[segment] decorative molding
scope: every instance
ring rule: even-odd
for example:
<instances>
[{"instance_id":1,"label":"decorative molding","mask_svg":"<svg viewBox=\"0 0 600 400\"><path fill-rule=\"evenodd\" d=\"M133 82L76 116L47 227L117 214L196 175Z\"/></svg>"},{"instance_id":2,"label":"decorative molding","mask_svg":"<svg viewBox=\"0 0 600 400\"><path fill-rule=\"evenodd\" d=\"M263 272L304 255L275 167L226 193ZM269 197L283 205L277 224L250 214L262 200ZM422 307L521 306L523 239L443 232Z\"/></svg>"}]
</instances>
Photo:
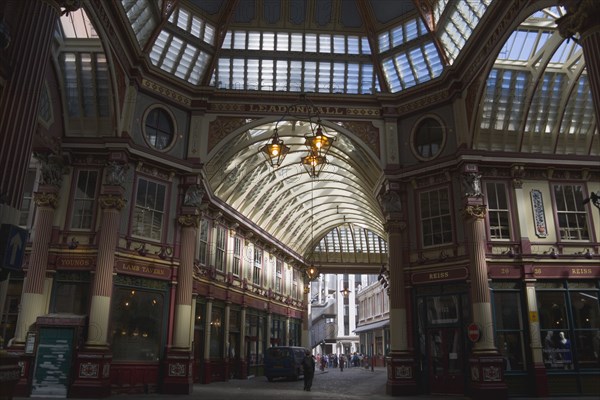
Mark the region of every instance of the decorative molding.
<instances>
[{"instance_id":1,"label":"decorative molding","mask_svg":"<svg viewBox=\"0 0 600 400\"><path fill-rule=\"evenodd\" d=\"M369 121L340 121L340 125L353 133L358 137L378 156L380 156L380 152L379 141L380 143L379 130Z\"/></svg>"},{"instance_id":2,"label":"decorative molding","mask_svg":"<svg viewBox=\"0 0 600 400\"><path fill-rule=\"evenodd\" d=\"M183 227L191 227L198 228L199 226L200 220L200 216L196 215L185 214L178 217L177 222Z\"/></svg>"},{"instance_id":3,"label":"decorative molding","mask_svg":"<svg viewBox=\"0 0 600 400\"><path fill-rule=\"evenodd\" d=\"M209 126L207 150L209 153L221 140L232 132L242 127L253 120L243 117L228 117L218 116L215 120L210 122Z\"/></svg>"},{"instance_id":4,"label":"decorative molding","mask_svg":"<svg viewBox=\"0 0 600 400\"><path fill-rule=\"evenodd\" d=\"M50 207L56 209L58 200L58 195L55 193L40 192L36 192L34 195L34 201L37 207Z\"/></svg>"},{"instance_id":5,"label":"decorative molding","mask_svg":"<svg viewBox=\"0 0 600 400\"><path fill-rule=\"evenodd\" d=\"M147 79L142 79L142 86L152 91L168 98L186 106L191 106L192 102L191 99L178 92L154 82Z\"/></svg>"},{"instance_id":6,"label":"decorative molding","mask_svg":"<svg viewBox=\"0 0 600 400\"><path fill-rule=\"evenodd\" d=\"M122 198L121 196L117 196L110 194L104 194L99 196L99 202L102 209L115 209L119 211L125 207L127 200Z\"/></svg>"},{"instance_id":7,"label":"decorative molding","mask_svg":"<svg viewBox=\"0 0 600 400\"><path fill-rule=\"evenodd\" d=\"M484 205L467 205L463 210L463 215L467 217L471 217L477 219L483 219L485 216L487 212L487 207Z\"/></svg>"}]
</instances>

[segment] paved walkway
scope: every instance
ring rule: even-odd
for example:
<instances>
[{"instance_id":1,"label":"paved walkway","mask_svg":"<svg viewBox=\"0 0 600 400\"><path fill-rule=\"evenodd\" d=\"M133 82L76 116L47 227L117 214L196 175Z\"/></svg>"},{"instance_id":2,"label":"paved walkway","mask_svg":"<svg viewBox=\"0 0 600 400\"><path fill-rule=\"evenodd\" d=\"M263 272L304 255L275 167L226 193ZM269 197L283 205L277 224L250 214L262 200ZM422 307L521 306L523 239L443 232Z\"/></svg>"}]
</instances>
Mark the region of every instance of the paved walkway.
<instances>
[{"instance_id":1,"label":"paved walkway","mask_svg":"<svg viewBox=\"0 0 600 400\"><path fill-rule=\"evenodd\" d=\"M324 400L389 400L393 399L410 400L424 400L428 399L445 400L464 400L469 398L458 396L426 396L393 397L385 394L386 386L386 368L377 368L373 371L362 368L347 368L342 372L338 369L327 369L323 371L316 371L311 392L303 391L303 381L275 380L269 383L265 377L257 377L244 380L231 380L227 382L217 382L206 385L196 384L191 395L169 395L159 394L119 395L111 396L109 400L117 399L122 400L156 400L169 399L192 400L307 400L315 399ZM550 400L581 400L582 398L551 397ZM524 400L524 398L511 398L511 400ZM14 398L21 400L25 398Z\"/></svg>"}]
</instances>

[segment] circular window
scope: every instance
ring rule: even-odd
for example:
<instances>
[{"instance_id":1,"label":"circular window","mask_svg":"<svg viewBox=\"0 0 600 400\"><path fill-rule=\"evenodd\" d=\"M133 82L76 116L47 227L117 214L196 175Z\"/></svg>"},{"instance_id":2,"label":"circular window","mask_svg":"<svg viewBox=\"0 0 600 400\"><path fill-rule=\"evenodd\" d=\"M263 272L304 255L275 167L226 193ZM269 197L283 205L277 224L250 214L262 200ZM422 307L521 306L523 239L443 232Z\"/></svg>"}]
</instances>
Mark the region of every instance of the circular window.
<instances>
[{"instance_id":1,"label":"circular window","mask_svg":"<svg viewBox=\"0 0 600 400\"><path fill-rule=\"evenodd\" d=\"M158 150L166 150L173 142L175 129L173 119L170 113L166 110L162 108L156 107L149 110L146 116L144 128L145 138L149 145Z\"/></svg>"},{"instance_id":2,"label":"circular window","mask_svg":"<svg viewBox=\"0 0 600 400\"><path fill-rule=\"evenodd\" d=\"M441 151L445 142L445 129L441 122L437 118L431 117L427 117L418 122L412 136L413 150L417 158L425 160L436 157Z\"/></svg>"}]
</instances>

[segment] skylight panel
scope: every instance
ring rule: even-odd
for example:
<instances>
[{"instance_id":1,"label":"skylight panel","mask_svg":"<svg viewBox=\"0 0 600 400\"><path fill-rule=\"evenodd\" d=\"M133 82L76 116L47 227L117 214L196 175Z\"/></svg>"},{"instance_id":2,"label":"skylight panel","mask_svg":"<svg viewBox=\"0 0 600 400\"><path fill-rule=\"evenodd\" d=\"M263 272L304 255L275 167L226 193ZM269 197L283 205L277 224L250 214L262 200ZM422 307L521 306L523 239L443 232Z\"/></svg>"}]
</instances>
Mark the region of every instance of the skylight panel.
<instances>
[{"instance_id":1,"label":"skylight panel","mask_svg":"<svg viewBox=\"0 0 600 400\"><path fill-rule=\"evenodd\" d=\"M533 49L538 41L539 33L538 31L523 30L515 30L505 43L498 56L498 59L517 61L526 61L530 59L534 53Z\"/></svg>"},{"instance_id":2,"label":"skylight panel","mask_svg":"<svg viewBox=\"0 0 600 400\"><path fill-rule=\"evenodd\" d=\"M541 84L539 84L531 104L529 113L526 124L526 131L539 134L544 133L550 133L556 123L557 115L557 111L560 103L561 91L565 89L567 81L561 73L546 72L543 77Z\"/></svg>"},{"instance_id":3,"label":"skylight panel","mask_svg":"<svg viewBox=\"0 0 600 400\"><path fill-rule=\"evenodd\" d=\"M357 94L359 87L359 73L360 67L358 63L349 63L348 65L347 80L347 84L346 93Z\"/></svg>"},{"instance_id":4,"label":"skylight panel","mask_svg":"<svg viewBox=\"0 0 600 400\"><path fill-rule=\"evenodd\" d=\"M350 54L360 54L359 39L357 36L348 36L347 40L348 44L347 53Z\"/></svg>"},{"instance_id":5,"label":"skylight panel","mask_svg":"<svg viewBox=\"0 0 600 400\"><path fill-rule=\"evenodd\" d=\"M274 68L275 64L274 60L268 59L261 60L260 77L261 89L266 90L273 90L274 82Z\"/></svg>"},{"instance_id":6,"label":"skylight panel","mask_svg":"<svg viewBox=\"0 0 600 400\"><path fill-rule=\"evenodd\" d=\"M441 60L439 54L438 50L433 42L425 44L424 49L425 56L428 64L431 70L432 78L438 77L443 71L443 65Z\"/></svg>"},{"instance_id":7,"label":"skylight panel","mask_svg":"<svg viewBox=\"0 0 600 400\"><path fill-rule=\"evenodd\" d=\"M307 61L304 66L304 92L316 92L317 70L317 63L312 61Z\"/></svg>"},{"instance_id":8,"label":"skylight panel","mask_svg":"<svg viewBox=\"0 0 600 400\"><path fill-rule=\"evenodd\" d=\"M302 52L304 50L303 45L303 37L302 33L293 33L289 36L291 36L290 47L290 51L298 52Z\"/></svg>"},{"instance_id":9,"label":"skylight panel","mask_svg":"<svg viewBox=\"0 0 600 400\"><path fill-rule=\"evenodd\" d=\"M203 40L210 45L214 45L215 32L215 28L211 25L207 23L205 25L204 38Z\"/></svg>"},{"instance_id":10,"label":"skylight panel","mask_svg":"<svg viewBox=\"0 0 600 400\"><path fill-rule=\"evenodd\" d=\"M248 59L246 62L247 65L246 70L246 83L247 81L246 88L248 90L257 90L259 87L259 59Z\"/></svg>"},{"instance_id":11,"label":"skylight panel","mask_svg":"<svg viewBox=\"0 0 600 400\"><path fill-rule=\"evenodd\" d=\"M281 91L289 91L288 70L288 61L284 60L276 60L276 70L275 74L276 84L276 90Z\"/></svg>"},{"instance_id":12,"label":"skylight panel","mask_svg":"<svg viewBox=\"0 0 600 400\"><path fill-rule=\"evenodd\" d=\"M362 37L361 40L361 53L366 55L370 55L371 54L371 50L369 41L367 37Z\"/></svg>"},{"instance_id":13,"label":"skylight panel","mask_svg":"<svg viewBox=\"0 0 600 400\"><path fill-rule=\"evenodd\" d=\"M319 52L322 53L331 53L331 35L327 34L320 34L319 37Z\"/></svg>"},{"instance_id":14,"label":"skylight panel","mask_svg":"<svg viewBox=\"0 0 600 400\"><path fill-rule=\"evenodd\" d=\"M586 135L591 131L594 121L594 111L593 102L591 98L591 92L587 75L582 75L577 84L574 90L570 95L566 105L562 120L560 131L561 134L576 135Z\"/></svg>"},{"instance_id":15,"label":"skylight panel","mask_svg":"<svg viewBox=\"0 0 600 400\"><path fill-rule=\"evenodd\" d=\"M318 88L318 91L327 93L331 92L331 62L319 62Z\"/></svg>"},{"instance_id":16,"label":"skylight panel","mask_svg":"<svg viewBox=\"0 0 600 400\"><path fill-rule=\"evenodd\" d=\"M221 48L224 49L231 49L232 47L233 34L232 31L227 31L227 32L223 40L223 42Z\"/></svg>"},{"instance_id":17,"label":"skylight panel","mask_svg":"<svg viewBox=\"0 0 600 400\"><path fill-rule=\"evenodd\" d=\"M233 35L233 49L244 50L247 48L246 36L247 36L245 31L235 31Z\"/></svg>"},{"instance_id":18,"label":"skylight panel","mask_svg":"<svg viewBox=\"0 0 600 400\"><path fill-rule=\"evenodd\" d=\"M156 28L156 22L152 17L152 12L151 14L152 6L149 0L122 0L121 2L131 25L133 31L141 47L143 47L148 39L151 33Z\"/></svg>"},{"instance_id":19,"label":"skylight panel","mask_svg":"<svg viewBox=\"0 0 600 400\"><path fill-rule=\"evenodd\" d=\"M256 32L252 31L248 33L248 44L247 49L250 50L260 50L261 48L261 36L260 32Z\"/></svg>"},{"instance_id":20,"label":"skylight panel","mask_svg":"<svg viewBox=\"0 0 600 400\"><path fill-rule=\"evenodd\" d=\"M202 20L195 16L193 16L191 25L189 31L193 36L200 38L201 36L200 37L202 30L204 24Z\"/></svg>"},{"instance_id":21,"label":"skylight panel","mask_svg":"<svg viewBox=\"0 0 600 400\"><path fill-rule=\"evenodd\" d=\"M416 48L410 51L410 59L414 67L414 71L416 78L416 83L422 83L429 80L430 78L427 62L426 64L425 59L421 48Z\"/></svg>"},{"instance_id":22,"label":"skylight panel","mask_svg":"<svg viewBox=\"0 0 600 400\"><path fill-rule=\"evenodd\" d=\"M158 65L164 51L166 44L169 39L171 35L163 30L159 34L155 41L149 56L151 61L154 65Z\"/></svg>"},{"instance_id":23,"label":"skylight panel","mask_svg":"<svg viewBox=\"0 0 600 400\"><path fill-rule=\"evenodd\" d=\"M389 58L383 60L382 64L383 70L391 92L394 93L399 92L402 88L399 76L395 67L393 59Z\"/></svg>"},{"instance_id":24,"label":"skylight panel","mask_svg":"<svg viewBox=\"0 0 600 400\"><path fill-rule=\"evenodd\" d=\"M262 37L262 49L266 51L274 51L275 47L275 34L272 32L263 32Z\"/></svg>"},{"instance_id":25,"label":"skylight panel","mask_svg":"<svg viewBox=\"0 0 600 400\"><path fill-rule=\"evenodd\" d=\"M69 38L76 38L83 39L98 38L98 35L84 9L82 8L61 16L60 21L64 37Z\"/></svg>"},{"instance_id":26,"label":"skylight panel","mask_svg":"<svg viewBox=\"0 0 600 400\"><path fill-rule=\"evenodd\" d=\"M379 52L382 53L390 49L390 32L385 31L387 32L383 32L378 36Z\"/></svg>"},{"instance_id":27,"label":"skylight panel","mask_svg":"<svg viewBox=\"0 0 600 400\"><path fill-rule=\"evenodd\" d=\"M550 61L552 63L564 63L572 57L575 51L578 51L580 48L578 44L574 41L565 39L554 53Z\"/></svg>"},{"instance_id":28,"label":"skylight panel","mask_svg":"<svg viewBox=\"0 0 600 400\"><path fill-rule=\"evenodd\" d=\"M369 94L373 93L373 78L374 70L372 64L361 64L361 81L360 92L363 94Z\"/></svg>"},{"instance_id":29,"label":"skylight panel","mask_svg":"<svg viewBox=\"0 0 600 400\"><path fill-rule=\"evenodd\" d=\"M305 50L306 52L315 53L317 52L317 35L312 33L309 33L305 35Z\"/></svg>"},{"instance_id":30,"label":"skylight panel","mask_svg":"<svg viewBox=\"0 0 600 400\"><path fill-rule=\"evenodd\" d=\"M176 76L182 79L185 79L191 67L191 64L198 50L193 45L187 44L184 50L181 58L177 66L175 73Z\"/></svg>"},{"instance_id":31,"label":"skylight panel","mask_svg":"<svg viewBox=\"0 0 600 400\"><path fill-rule=\"evenodd\" d=\"M284 32L278 32L277 35L277 42L276 47L277 45L277 51L281 51L288 52L290 48L289 47L289 34Z\"/></svg>"},{"instance_id":32,"label":"skylight panel","mask_svg":"<svg viewBox=\"0 0 600 400\"><path fill-rule=\"evenodd\" d=\"M337 93L344 92L345 85L346 69L346 65L343 63L333 63L333 85L332 92Z\"/></svg>"},{"instance_id":33,"label":"skylight panel","mask_svg":"<svg viewBox=\"0 0 600 400\"><path fill-rule=\"evenodd\" d=\"M245 60L241 59L232 59L232 89L236 89L241 90L245 89L245 84L246 80L245 73Z\"/></svg>"},{"instance_id":34,"label":"skylight panel","mask_svg":"<svg viewBox=\"0 0 600 400\"><path fill-rule=\"evenodd\" d=\"M172 13L170 19L169 17L169 21L172 23L176 22L176 25L180 28L187 31L188 29L188 24L190 20L190 15L188 11L183 8L178 8L180 9L176 12ZM177 21L173 21L176 15L177 15Z\"/></svg>"},{"instance_id":35,"label":"skylight panel","mask_svg":"<svg viewBox=\"0 0 600 400\"><path fill-rule=\"evenodd\" d=\"M398 46L404 43L403 25L399 25L391 30L390 34L385 33L387 37L391 37L391 46L394 47Z\"/></svg>"},{"instance_id":36,"label":"skylight panel","mask_svg":"<svg viewBox=\"0 0 600 400\"><path fill-rule=\"evenodd\" d=\"M398 53L395 57L395 62L398 70L398 74L403 84L404 88L411 87L415 85L415 77L413 73L412 66L408 58L406 53Z\"/></svg>"},{"instance_id":37,"label":"skylight panel","mask_svg":"<svg viewBox=\"0 0 600 400\"><path fill-rule=\"evenodd\" d=\"M338 54L344 54L346 53L346 49L345 36L341 35L334 35L333 38L333 53Z\"/></svg>"},{"instance_id":38,"label":"skylight panel","mask_svg":"<svg viewBox=\"0 0 600 400\"><path fill-rule=\"evenodd\" d=\"M406 37L405 42L407 42L416 38L419 36L419 32L417 22L415 19L407 21L404 25L405 33ZM393 39L393 44L395 47L394 42L396 42L397 41ZM392 32L392 37L394 33L395 32Z\"/></svg>"},{"instance_id":39,"label":"skylight panel","mask_svg":"<svg viewBox=\"0 0 600 400\"><path fill-rule=\"evenodd\" d=\"M441 23L438 29L438 34L451 63L455 60L481 19L492 0L483 0L475 2L468 0L460 0L457 2L447 4L447 12L449 18L440 21Z\"/></svg>"},{"instance_id":40,"label":"skylight panel","mask_svg":"<svg viewBox=\"0 0 600 400\"><path fill-rule=\"evenodd\" d=\"M290 84L289 83L290 90L295 91L302 91L302 70L303 66L301 61L290 61L290 76L289 80Z\"/></svg>"}]
</instances>

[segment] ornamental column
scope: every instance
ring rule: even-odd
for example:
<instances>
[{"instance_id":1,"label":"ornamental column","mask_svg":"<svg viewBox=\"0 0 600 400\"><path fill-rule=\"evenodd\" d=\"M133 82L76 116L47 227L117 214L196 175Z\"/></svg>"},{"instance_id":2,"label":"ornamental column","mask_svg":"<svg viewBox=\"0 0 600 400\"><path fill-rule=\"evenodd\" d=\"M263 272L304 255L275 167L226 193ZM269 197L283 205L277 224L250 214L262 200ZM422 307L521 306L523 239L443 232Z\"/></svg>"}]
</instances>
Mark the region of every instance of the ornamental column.
<instances>
[{"instance_id":1,"label":"ornamental column","mask_svg":"<svg viewBox=\"0 0 600 400\"><path fill-rule=\"evenodd\" d=\"M310 349L312 348L310 337L311 322L309 319L310 311L311 313L309 296L310 290L310 280L303 276L303 302L307 308L303 311L302 320L301 346Z\"/></svg>"},{"instance_id":2,"label":"ornamental column","mask_svg":"<svg viewBox=\"0 0 600 400\"><path fill-rule=\"evenodd\" d=\"M562 3L566 6L567 12L564 16L556 20L559 32L564 38L572 38L581 45L586 63L586 68L594 105L596 121L600 121L600 18L600 2L593 0L564 0L558 3Z\"/></svg>"},{"instance_id":3,"label":"ornamental column","mask_svg":"<svg viewBox=\"0 0 600 400\"><path fill-rule=\"evenodd\" d=\"M77 355L75 363L75 379L71 387L71 395L75 397L93 398L110 396L110 365L112 361L108 335L110 320L110 312L116 249L119 238L119 230L121 219L121 212L126 205L125 192L123 185L125 174L128 168L126 164L111 162L106 169L106 177L101 194L98 199L101 210L101 214L95 274L93 280L91 291L91 302L89 316L87 339L83 348Z\"/></svg>"},{"instance_id":4,"label":"ornamental column","mask_svg":"<svg viewBox=\"0 0 600 400\"><path fill-rule=\"evenodd\" d=\"M473 324L468 329L478 331L478 335L473 335L469 332L470 338L475 341L473 346L470 361L470 393L474 398L507 399L507 387L503 378L503 360L494 344L494 330L492 314L490 290L488 282L486 255L486 232L484 219L487 211L481 190L480 176L476 165L464 165L462 180L464 190L463 207L464 226L466 238L466 246L470 262L470 290L472 306Z\"/></svg>"},{"instance_id":5,"label":"ornamental column","mask_svg":"<svg viewBox=\"0 0 600 400\"><path fill-rule=\"evenodd\" d=\"M390 311L390 353L386 356L388 375L386 387L386 394L394 396L403 396L416 394L418 390L415 373L416 369L416 363L414 353L409 347L408 340L406 299L405 278L404 268L406 264L409 241L408 237L405 212L402 207L402 198L397 184L390 184L390 188L382 195L380 201L386 220L384 227L387 233L388 245L388 257L390 285L389 289Z\"/></svg>"},{"instance_id":6,"label":"ornamental column","mask_svg":"<svg viewBox=\"0 0 600 400\"><path fill-rule=\"evenodd\" d=\"M191 346L193 338L192 331L194 317L192 304L193 296L193 273L197 233L200 222L199 210L204 194L202 186L197 183L186 186L181 213L177 220L181 234L181 240L179 248L180 258L177 276L177 285L175 302L173 336L172 345L167 348L165 361L166 365L162 392L170 394L190 394L193 389L193 354ZM210 319L210 306L207 304L207 320ZM197 177L189 177L189 181L195 182ZM204 345L198 342L199 346Z\"/></svg>"}]
</instances>

